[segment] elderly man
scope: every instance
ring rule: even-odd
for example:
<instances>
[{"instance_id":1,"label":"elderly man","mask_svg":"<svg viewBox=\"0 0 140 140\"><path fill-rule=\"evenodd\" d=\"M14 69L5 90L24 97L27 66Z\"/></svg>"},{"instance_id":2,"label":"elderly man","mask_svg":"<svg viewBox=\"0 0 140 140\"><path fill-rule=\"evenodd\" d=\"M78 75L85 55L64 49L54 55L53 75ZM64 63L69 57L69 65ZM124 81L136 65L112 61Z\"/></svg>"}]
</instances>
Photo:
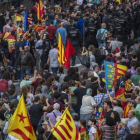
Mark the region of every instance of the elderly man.
<instances>
[{"instance_id":1,"label":"elderly man","mask_svg":"<svg viewBox=\"0 0 140 140\"><path fill-rule=\"evenodd\" d=\"M131 134L127 135L126 140L140 140L140 136L139 131L140 131L140 127L137 123L137 125L133 125L132 128Z\"/></svg>"},{"instance_id":2,"label":"elderly man","mask_svg":"<svg viewBox=\"0 0 140 140\"><path fill-rule=\"evenodd\" d=\"M57 119L63 114L58 110L60 109L60 105L57 103L56 102L53 106L53 110L54 109L51 113L48 113L47 115L50 119L53 125L55 125L58 120Z\"/></svg>"},{"instance_id":3,"label":"elderly man","mask_svg":"<svg viewBox=\"0 0 140 140\"><path fill-rule=\"evenodd\" d=\"M135 111L134 110L130 110L128 113L128 118L125 119L128 121L127 126L128 127L130 132L132 132L132 126L140 124L139 123L139 122L137 118L135 116Z\"/></svg>"}]
</instances>

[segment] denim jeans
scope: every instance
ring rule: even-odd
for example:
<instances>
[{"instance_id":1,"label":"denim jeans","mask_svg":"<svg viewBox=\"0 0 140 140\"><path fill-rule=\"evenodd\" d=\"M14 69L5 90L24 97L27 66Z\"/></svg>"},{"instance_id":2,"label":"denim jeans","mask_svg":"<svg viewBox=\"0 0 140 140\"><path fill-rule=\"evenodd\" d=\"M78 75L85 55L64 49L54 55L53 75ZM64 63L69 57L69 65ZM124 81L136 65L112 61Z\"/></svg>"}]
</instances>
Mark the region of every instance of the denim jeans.
<instances>
[{"instance_id":1,"label":"denim jeans","mask_svg":"<svg viewBox=\"0 0 140 140\"><path fill-rule=\"evenodd\" d=\"M59 67L53 67L52 70L52 72L57 74L58 68Z\"/></svg>"},{"instance_id":2,"label":"denim jeans","mask_svg":"<svg viewBox=\"0 0 140 140\"><path fill-rule=\"evenodd\" d=\"M30 75L31 73L31 68L25 69L26 68L21 68L21 81L23 79L23 75L26 74Z\"/></svg>"}]
</instances>

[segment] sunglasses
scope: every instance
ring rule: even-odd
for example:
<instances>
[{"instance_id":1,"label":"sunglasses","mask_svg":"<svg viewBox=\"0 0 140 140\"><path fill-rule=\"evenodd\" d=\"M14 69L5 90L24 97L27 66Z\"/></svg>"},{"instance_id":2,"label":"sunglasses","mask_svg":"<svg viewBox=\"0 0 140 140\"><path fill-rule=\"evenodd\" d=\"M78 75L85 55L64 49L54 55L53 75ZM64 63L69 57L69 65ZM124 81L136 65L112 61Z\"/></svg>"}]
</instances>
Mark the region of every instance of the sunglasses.
<instances>
[{"instance_id":1,"label":"sunglasses","mask_svg":"<svg viewBox=\"0 0 140 140\"><path fill-rule=\"evenodd\" d=\"M8 98L3 98L6 100L8 100Z\"/></svg>"}]
</instances>

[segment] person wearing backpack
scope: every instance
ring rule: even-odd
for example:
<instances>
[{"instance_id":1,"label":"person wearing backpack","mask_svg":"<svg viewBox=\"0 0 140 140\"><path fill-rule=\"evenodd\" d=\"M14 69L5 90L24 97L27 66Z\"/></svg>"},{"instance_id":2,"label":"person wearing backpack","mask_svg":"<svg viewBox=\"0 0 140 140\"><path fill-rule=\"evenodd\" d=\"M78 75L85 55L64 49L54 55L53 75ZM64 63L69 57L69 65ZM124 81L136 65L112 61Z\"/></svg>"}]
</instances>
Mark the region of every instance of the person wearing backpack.
<instances>
[{"instance_id":1,"label":"person wearing backpack","mask_svg":"<svg viewBox=\"0 0 140 140\"><path fill-rule=\"evenodd\" d=\"M105 41L105 38L107 34L106 25L105 23L102 23L102 25L101 26L103 27L97 31L96 39L98 43L98 45L100 49L104 49L100 47L105 47L104 41ZM102 45L103 44L103 45ZM103 46L104 45L104 46Z\"/></svg>"},{"instance_id":2,"label":"person wearing backpack","mask_svg":"<svg viewBox=\"0 0 140 140\"><path fill-rule=\"evenodd\" d=\"M21 69L21 81L23 77L23 74L29 74L30 76L31 71L31 67L35 66L34 60L32 54L30 52L30 47L28 46L24 46L24 51L20 53L18 60L18 65Z\"/></svg>"}]
</instances>

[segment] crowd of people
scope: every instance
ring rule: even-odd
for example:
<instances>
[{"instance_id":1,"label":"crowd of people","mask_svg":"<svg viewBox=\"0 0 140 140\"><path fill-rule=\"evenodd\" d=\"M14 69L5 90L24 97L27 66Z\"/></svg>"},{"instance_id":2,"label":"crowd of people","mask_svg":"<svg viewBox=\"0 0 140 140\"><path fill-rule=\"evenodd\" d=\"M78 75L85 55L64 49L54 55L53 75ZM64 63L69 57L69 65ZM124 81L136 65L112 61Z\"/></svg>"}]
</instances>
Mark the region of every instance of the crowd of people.
<instances>
[{"instance_id":1,"label":"crowd of people","mask_svg":"<svg viewBox=\"0 0 140 140\"><path fill-rule=\"evenodd\" d=\"M23 4L17 10L12 5L10 11L4 11L0 16L0 29L1 33L0 52L0 125L0 140L7 139L7 131L10 118L16 109L21 96L23 93L26 106L33 128L38 140L56 140L51 131L67 107L81 136L81 140L98 140L99 131L103 133L99 139L106 140L140 140L140 2L137 0L130 1L126 0L117 1L113 0L101 0L92 4L87 3L87 1L83 0L83 4L78 5L76 0L72 0L65 3L63 8L60 1L56 1L56 5L52 5L49 1L43 1L44 8L44 12L42 16L42 20L38 20L37 15L38 2L34 1L33 7L29 9L27 21L27 32L23 31L24 21L23 21L26 11ZM128 69L124 76L121 76L110 92L106 90L104 61L106 61L127 66ZM71 66L67 71L64 66L60 66L58 59L58 34L59 32L65 49L67 45L67 39L69 39L76 52L72 57ZM131 88L126 91L125 98L114 98L117 91L121 88L125 88L126 81L129 81ZM95 117L99 106L102 101L104 102L103 109L105 114L102 119L96 120ZM77 58L79 59L83 67L82 70L75 66ZM15 80L20 82L20 91L18 93L14 84ZM7 35L11 35L16 39L10 44ZM17 15L21 17L21 21L17 21Z\"/></svg>"}]
</instances>

